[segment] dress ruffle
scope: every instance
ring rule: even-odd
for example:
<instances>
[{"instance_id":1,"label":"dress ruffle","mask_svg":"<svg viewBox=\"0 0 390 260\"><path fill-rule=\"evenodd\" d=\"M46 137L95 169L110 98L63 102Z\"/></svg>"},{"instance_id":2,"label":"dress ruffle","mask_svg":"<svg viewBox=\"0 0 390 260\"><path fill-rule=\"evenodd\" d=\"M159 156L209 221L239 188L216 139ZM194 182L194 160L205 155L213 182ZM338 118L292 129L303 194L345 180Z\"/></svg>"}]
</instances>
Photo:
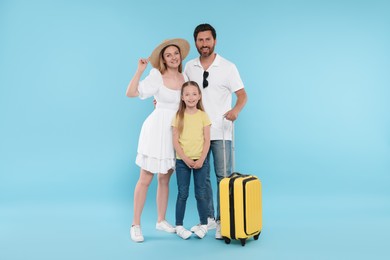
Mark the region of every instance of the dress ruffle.
<instances>
[{"instance_id":1,"label":"dress ruffle","mask_svg":"<svg viewBox=\"0 0 390 260\"><path fill-rule=\"evenodd\" d=\"M175 160L174 158L170 159L161 159L149 157L145 155L139 154L137 154L136 159L136 164L139 166L143 169L155 174L157 173L166 174L171 169L175 170Z\"/></svg>"}]
</instances>

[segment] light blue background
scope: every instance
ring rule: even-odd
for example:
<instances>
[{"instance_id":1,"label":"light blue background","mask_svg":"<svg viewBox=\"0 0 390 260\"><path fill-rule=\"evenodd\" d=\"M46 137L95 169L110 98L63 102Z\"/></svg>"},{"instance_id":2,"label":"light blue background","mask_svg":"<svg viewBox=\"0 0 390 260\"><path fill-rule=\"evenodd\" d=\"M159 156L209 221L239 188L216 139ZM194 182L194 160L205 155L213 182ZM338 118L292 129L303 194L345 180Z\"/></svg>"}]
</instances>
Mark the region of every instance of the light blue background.
<instances>
[{"instance_id":1,"label":"light blue background","mask_svg":"<svg viewBox=\"0 0 390 260\"><path fill-rule=\"evenodd\" d=\"M390 72L390 2L377 0L251 1L90 1L0 0L0 259L134 259L138 256L165 259L202 259L255 257L261 259L389 259L388 242L390 238ZM150 188L142 222L146 241L142 244L132 243L128 237L132 216L133 191L140 170L134 163L139 131L143 121L153 108L152 101L125 98L126 87L136 69L137 59L148 56L156 45L166 38L181 37L188 39L192 47L189 58L197 57L192 36L194 26L207 21L216 27L218 38L216 51L236 64L244 81L249 99L236 124L236 170L259 175L263 184L263 232L258 241L249 241L244 249L237 242L228 246L214 239L212 231L203 241L193 238L185 242L176 236L155 231L154 226L156 219L155 201L156 179ZM194 198L190 198L186 218L187 227L197 223ZM167 219L174 223L175 181L173 176Z\"/></svg>"}]
</instances>

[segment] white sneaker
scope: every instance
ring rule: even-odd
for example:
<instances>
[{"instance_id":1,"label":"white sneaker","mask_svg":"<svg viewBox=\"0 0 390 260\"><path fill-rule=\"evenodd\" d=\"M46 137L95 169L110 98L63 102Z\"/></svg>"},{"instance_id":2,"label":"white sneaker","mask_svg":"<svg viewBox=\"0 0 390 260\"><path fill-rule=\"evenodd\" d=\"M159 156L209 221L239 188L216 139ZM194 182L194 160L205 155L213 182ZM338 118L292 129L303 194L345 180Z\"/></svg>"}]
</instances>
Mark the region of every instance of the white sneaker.
<instances>
[{"instance_id":1,"label":"white sneaker","mask_svg":"<svg viewBox=\"0 0 390 260\"><path fill-rule=\"evenodd\" d=\"M156 228L157 230L161 230L169 233L174 233L176 232L175 228L171 225L165 220L162 221L158 223L156 223Z\"/></svg>"},{"instance_id":2,"label":"white sneaker","mask_svg":"<svg viewBox=\"0 0 390 260\"><path fill-rule=\"evenodd\" d=\"M133 225L130 230L131 239L135 242L142 242L144 241L144 237L143 237L141 229L139 225Z\"/></svg>"},{"instance_id":3,"label":"white sneaker","mask_svg":"<svg viewBox=\"0 0 390 260\"><path fill-rule=\"evenodd\" d=\"M215 238L218 239L222 239L221 231L220 222L221 221L216 221L216 229Z\"/></svg>"},{"instance_id":4,"label":"white sneaker","mask_svg":"<svg viewBox=\"0 0 390 260\"><path fill-rule=\"evenodd\" d=\"M192 227L191 227L190 231L193 232L194 232L199 229L200 225L201 224L198 224L196 225Z\"/></svg>"},{"instance_id":5,"label":"white sneaker","mask_svg":"<svg viewBox=\"0 0 390 260\"><path fill-rule=\"evenodd\" d=\"M207 224L207 230L215 229L217 225L217 224L214 218L208 217ZM190 230L191 232L195 232L199 228L201 224L200 224L193 226Z\"/></svg>"},{"instance_id":6,"label":"white sneaker","mask_svg":"<svg viewBox=\"0 0 390 260\"><path fill-rule=\"evenodd\" d=\"M207 233L207 225L200 225L198 229L193 232L200 238L203 238Z\"/></svg>"},{"instance_id":7,"label":"white sneaker","mask_svg":"<svg viewBox=\"0 0 390 260\"><path fill-rule=\"evenodd\" d=\"M199 229L200 225L201 224L198 224L196 225L192 227L191 227L190 231L193 232L194 232Z\"/></svg>"},{"instance_id":8,"label":"white sneaker","mask_svg":"<svg viewBox=\"0 0 390 260\"><path fill-rule=\"evenodd\" d=\"M186 229L182 226L177 226L176 228L176 232L178 236L186 240L187 239L192 235L192 232Z\"/></svg>"},{"instance_id":9,"label":"white sneaker","mask_svg":"<svg viewBox=\"0 0 390 260\"><path fill-rule=\"evenodd\" d=\"M217 226L216 220L214 218L210 218L209 216L208 221L207 228L208 230L215 229Z\"/></svg>"}]
</instances>

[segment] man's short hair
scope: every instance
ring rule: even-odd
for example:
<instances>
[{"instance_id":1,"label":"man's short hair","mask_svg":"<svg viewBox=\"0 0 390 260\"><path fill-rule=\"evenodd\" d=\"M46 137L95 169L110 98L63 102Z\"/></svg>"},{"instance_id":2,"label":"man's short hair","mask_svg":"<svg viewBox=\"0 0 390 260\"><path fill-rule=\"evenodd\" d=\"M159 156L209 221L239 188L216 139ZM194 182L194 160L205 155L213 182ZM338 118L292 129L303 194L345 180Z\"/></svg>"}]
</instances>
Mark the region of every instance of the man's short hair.
<instances>
[{"instance_id":1,"label":"man's short hair","mask_svg":"<svg viewBox=\"0 0 390 260\"><path fill-rule=\"evenodd\" d=\"M211 31L212 35L215 41L216 37L216 31L210 24L204 23L206 24L201 24L196 27L194 31L194 39L196 43L198 33L200 32L207 31Z\"/></svg>"}]
</instances>

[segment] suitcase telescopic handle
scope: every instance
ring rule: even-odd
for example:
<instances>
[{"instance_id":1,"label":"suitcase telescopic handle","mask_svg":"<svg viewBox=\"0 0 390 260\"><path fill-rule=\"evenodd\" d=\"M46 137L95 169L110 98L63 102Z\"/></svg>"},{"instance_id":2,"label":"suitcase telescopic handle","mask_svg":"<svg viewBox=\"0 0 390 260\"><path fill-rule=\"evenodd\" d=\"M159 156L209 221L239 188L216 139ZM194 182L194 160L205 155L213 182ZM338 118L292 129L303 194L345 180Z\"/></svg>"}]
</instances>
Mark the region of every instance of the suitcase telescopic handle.
<instances>
[{"instance_id":1,"label":"suitcase telescopic handle","mask_svg":"<svg viewBox=\"0 0 390 260\"><path fill-rule=\"evenodd\" d=\"M225 117L224 115L222 118L222 127L223 145L223 155L224 163L224 176L226 179L227 175L227 171L226 160L227 162L226 155L226 149L225 130L224 126L225 122ZM231 151L231 167L232 173L234 172L235 164L235 159L234 157L235 153L234 134L234 122L230 120L231 124L232 132ZM229 120L226 119L226 121L230 122L229 121Z\"/></svg>"}]
</instances>

